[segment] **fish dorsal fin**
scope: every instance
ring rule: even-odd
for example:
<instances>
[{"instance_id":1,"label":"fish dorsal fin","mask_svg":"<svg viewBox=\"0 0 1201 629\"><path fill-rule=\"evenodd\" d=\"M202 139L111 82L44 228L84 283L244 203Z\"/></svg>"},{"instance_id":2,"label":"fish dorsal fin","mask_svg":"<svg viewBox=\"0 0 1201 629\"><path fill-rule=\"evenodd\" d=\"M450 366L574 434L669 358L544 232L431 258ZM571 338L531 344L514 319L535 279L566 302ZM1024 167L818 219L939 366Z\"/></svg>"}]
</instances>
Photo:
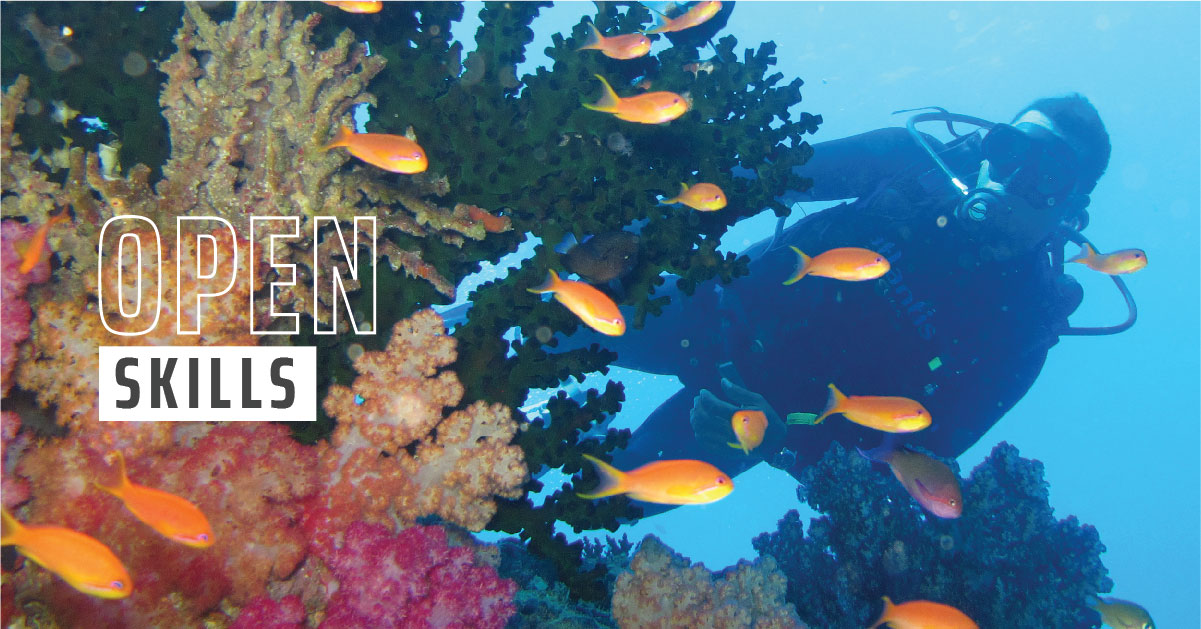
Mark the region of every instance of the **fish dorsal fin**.
<instances>
[{"instance_id":1,"label":"fish dorsal fin","mask_svg":"<svg viewBox=\"0 0 1201 629\"><path fill-rule=\"evenodd\" d=\"M686 193L689 189L688 185L682 182L680 183L681 189L680 194L681 196Z\"/></svg>"},{"instance_id":2,"label":"fish dorsal fin","mask_svg":"<svg viewBox=\"0 0 1201 629\"><path fill-rule=\"evenodd\" d=\"M131 486L130 482L127 476L125 462L123 455L119 450L114 450L111 454L116 457L116 466L118 473L118 480L115 486L102 485L98 482L93 482L97 488L120 498L123 497L124 492Z\"/></svg>"}]
</instances>

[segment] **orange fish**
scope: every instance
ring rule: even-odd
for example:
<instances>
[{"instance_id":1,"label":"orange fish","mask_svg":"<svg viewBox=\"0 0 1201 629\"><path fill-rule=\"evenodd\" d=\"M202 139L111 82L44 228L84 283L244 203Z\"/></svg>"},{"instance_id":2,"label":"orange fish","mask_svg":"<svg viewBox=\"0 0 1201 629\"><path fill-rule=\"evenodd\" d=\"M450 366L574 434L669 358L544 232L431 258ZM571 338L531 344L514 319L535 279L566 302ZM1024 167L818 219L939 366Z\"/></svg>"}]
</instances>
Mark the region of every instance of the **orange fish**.
<instances>
[{"instance_id":1,"label":"orange fish","mask_svg":"<svg viewBox=\"0 0 1201 629\"><path fill-rule=\"evenodd\" d=\"M3 508L0 535L0 546L14 545L19 553L61 578L74 588L88 595L106 599L118 599L128 597L133 589L132 581L124 566L106 545L87 535L63 527L22 525L7 510Z\"/></svg>"},{"instance_id":2,"label":"orange fish","mask_svg":"<svg viewBox=\"0 0 1201 629\"><path fill-rule=\"evenodd\" d=\"M355 0L322 0L323 3L340 9L344 12L362 14L377 13L382 9L383 1Z\"/></svg>"},{"instance_id":3,"label":"orange fish","mask_svg":"<svg viewBox=\"0 0 1201 629\"><path fill-rule=\"evenodd\" d=\"M591 494L576 494L581 498L594 499L627 493L632 499L661 504L685 505L710 503L725 497L733 490L732 479L713 465L698 460L672 460L654 461L629 472L623 472L587 454L582 456L594 464L600 477L600 485Z\"/></svg>"},{"instance_id":4,"label":"orange fish","mask_svg":"<svg viewBox=\"0 0 1201 629\"><path fill-rule=\"evenodd\" d=\"M928 427L931 422L931 415L919 402L903 397L873 396L846 396L831 382L829 401L823 413L814 420L814 424L820 423L829 415L841 413L849 420L864 426L885 432L898 433L916 432Z\"/></svg>"},{"instance_id":5,"label":"orange fish","mask_svg":"<svg viewBox=\"0 0 1201 629\"><path fill-rule=\"evenodd\" d=\"M41 225L27 241L14 243L14 249L22 258L22 262L18 269L20 274L27 274L48 257L48 252L46 248L47 236L50 228L59 223L68 221L70 217L66 211L49 217L47 221Z\"/></svg>"},{"instance_id":6,"label":"orange fish","mask_svg":"<svg viewBox=\"0 0 1201 629\"><path fill-rule=\"evenodd\" d=\"M837 248L829 250L811 258L793 245L791 249L799 256L797 266L792 276L782 284L791 285L807 275L811 275L847 281L864 281L878 278L890 271L890 265L887 259L878 253L867 249L852 247Z\"/></svg>"},{"instance_id":7,"label":"orange fish","mask_svg":"<svg viewBox=\"0 0 1201 629\"><path fill-rule=\"evenodd\" d=\"M714 184L706 183L699 183L690 187L681 182L681 191L675 198L660 200L660 204L672 204L679 203L700 211L715 211L724 208L727 204L727 199L721 188Z\"/></svg>"},{"instance_id":8,"label":"orange fish","mask_svg":"<svg viewBox=\"0 0 1201 629\"><path fill-rule=\"evenodd\" d=\"M698 3L689 8L685 13L675 18L663 18L659 24L650 30L643 32L647 34L677 32L700 25L712 18L722 9L722 2L714 0L707 0Z\"/></svg>"},{"instance_id":9,"label":"orange fish","mask_svg":"<svg viewBox=\"0 0 1201 629\"><path fill-rule=\"evenodd\" d=\"M510 229L511 220L507 217L492 214L474 205L468 205L468 212L470 217L473 221L482 223L486 232L495 233L506 231Z\"/></svg>"},{"instance_id":10,"label":"orange fish","mask_svg":"<svg viewBox=\"0 0 1201 629\"><path fill-rule=\"evenodd\" d=\"M581 319L586 325L603 334L617 336L624 334L626 326L622 315L616 304L605 294L587 283L570 280L561 280L554 270L549 270L548 279L541 286L526 289L534 293L553 293L555 298Z\"/></svg>"},{"instance_id":11,"label":"orange fish","mask_svg":"<svg viewBox=\"0 0 1201 629\"><path fill-rule=\"evenodd\" d=\"M752 410L739 410L732 415L731 422L733 430L738 440L738 443L727 443L731 448L741 449L746 455L762 443L768 422L766 415L762 411Z\"/></svg>"},{"instance_id":12,"label":"orange fish","mask_svg":"<svg viewBox=\"0 0 1201 629\"><path fill-rule=\"evenodd\" d=\"M1139 249L1126 249L1107 254L1099 254L1087 243L1083 243L1081 253L1067 261L1083 264L1089 268L1110 275L1116 275L1133 273L1146 267L1148 262L1145 252Z\"/></svg>"},{"instance_id":13,"label":"orange fish","mask_svg":"<svg viewBox=\"0 0 1201 629\"><path fill-rule=\"evenodd\" d=\"M687 112L689 105L685 98L675 93L664 91L648 92L625 98L619 97L607 81L600 75L594 75L602 82L604 91L602 98L595 104L584 103L584 107L597 111L614 114L618 119L647 124L665 123L675 119Z\"/></svg>"},{"instance_id":14,"label":"orange fish","mask_svg":"<svg viewBox=\"0 0 1201 629\"><path fill-rule=\"evenodd\" d=\"M645 35L638 33L606 37L589 21L590 34L584 45L578 50L599 50L606 56L614 59L625 60L641 57L647 54L651 48L651 42Z\"/></svg>"},{"instance_id":15,"label":"orange fish","mask_svg":"<svg viewBox=\"0 0 1201 629\"><path fill-rule=\"evenodd\" d=\"M911 496L926 510L938 517L946 519L953 519L961 516L963 501L958 477L950 467L940 461L929 456L903 447L897 447L894 443L886 442L883 446L867 451L859 449L860 454L871 460L888 464L897 479Z\"/></svg>"},{"instance_id":16,"label":"orange fish","mask_svg":"<svg viewBox=\"0 0 1201 629\"><path fill-rule=\"evenodd\" d=\"M415 174L425 171L428 166L428 160L424 151L415 141L404 136L370 133L355 133L351 128L342 125L330 143L321 148L322 151L337 147L346 147L352 155L368 163L388 171L406 174Z\"/></svg>"},{"instance_id":17,"label":"orange fish","mask_svg":"<svg viewBox=\"0 0 1201 629\"><path fill-rule=\"evenodd\" d=\"M881 616L869 629L874 629L886 623L893 629L978 629L978 625L956 608L948 605L921 600L906 602L895 606L888 597L884 596L884 610Z\"/></svg>"},{"instance_id":18,"label":"orange fish","mask_svg":"<svg viewBox=\"0 0 1201 629\"><path fill-rule=\"evenodd\" d=\"M215 540L208 520L195 505L181 497L159 490L131 483L126 475L125 462L121 452L115 451L120 478L116 486L107 486L95 483L96 487L121 499L129 511L141 521L171 540L195 548L208 548Z\"/></svg>"}]
</instances>

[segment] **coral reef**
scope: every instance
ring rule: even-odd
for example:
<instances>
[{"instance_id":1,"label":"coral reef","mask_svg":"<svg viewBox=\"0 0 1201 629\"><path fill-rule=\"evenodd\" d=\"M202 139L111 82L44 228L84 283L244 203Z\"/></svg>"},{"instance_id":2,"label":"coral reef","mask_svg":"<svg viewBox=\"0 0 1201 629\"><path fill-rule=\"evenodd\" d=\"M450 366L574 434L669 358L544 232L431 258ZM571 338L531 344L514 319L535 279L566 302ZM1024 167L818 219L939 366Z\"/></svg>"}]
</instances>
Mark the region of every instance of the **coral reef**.
<instances>
[{"instance_id":1,"label":"coral reef","mask_svg":"<svg viewBox=\"0 0 1201 629\"><path fill-rule=\"evenodd\" d=\"M340 535L341 540L322 557L338 582L325 610L324 619L319 626L323 629L354 629L362 627L446 627L501 628L514 610L512 599L517 587L514 582L497 577L495 569L487 565L477 565L470 548L448 546L446 530L435 526L420 526L406 529L395 535L385 526L356 522Z\"/></svg>"},{"instance_id":2,"label":"coral reef","mask_svg":"<svg viewBox=\"0 0 1201 629\"><path fill-rule=\"evenodd\" d=\"M752 542L761 555L774 557L788 578L788 597L803 620L816 626L865 626L878 616L882 595L898 600L925 599L956 606L983 627L1095 627L1097 614L1085 606L1086 597L1111 590L1112 584L1099 557L1105 550L1094 527L1080 524L1073 515L1059 521L1053 516L1041 462L1021 458L1016 448L1002 441L963 483L964 510L960 519L944 520L927 516L888 474L872 471L869 461L835 444L820 462L806 470L801 479L813 508L825 515L812 521L806 537L797 512L789 511L775 533L761 535Z\"/></svg>"},{"instance_id":3,"label":"coral reef","mask_svg":"<svg viewBox=\"0 0 1201 629\"><path fill-rule=\"evenodd\" d=\"M700 564L693 565L685 558L673 552L654 536L646 536L630 564L630 570L621 574L617 581L612 603L613 616L620 627L660 628L701 626L766 629L804 628L792 605L784 600L786 580L771 557L764 557L753 562L741 561L716 577Z\"/></svg>"},{"instance_id":4,"label":"coral reef","mask_svg":"<svg viewBox=\"0 0 1201 629\"><path fill-rule=\"evenodd\" d=\"M29 437L27 432L19 435L21 428L20 416L11 411L0 411L0 481L0 498L5 509L11 509L29 499L30 493L30 485L28 479L17 475L15 469L20 453L28 445Z\"/></svg>"},{"instance_id":5,"label":"coral reef","mask_svg":"<svg viewBox=\"0 0 1201 629\"><path fill-rule=\"evenodd\" d=\"M29 285L46 281L50 276L49 264L45 261L39 262L29 273L23 274L18 270L23 260L15 248L18 243L30 241L38 229L34 225L0 220L0 292L5 297L0 303L0 396L6 395L12 383L11 374L17 363L17 346L29 336L32 311L24 296Z\"/></svg>"},{"instance_id":6,"label":"coral reef","mask_svg":"<svg viewBox=\"0 0 1201 629\"><path fill-rule=\"evenodd\" d=\"M471 530L481 530L497 510L493 497L517 498L528 475L521 448L509 444L518 430L507 406L479 401L444 417L444 410L458 405L464 392L455 372L441 369L455 361L457 341L446 335L442 318L428 309L396 324L385 352L365 352L353 361L359 376L351 386L332 385L323 407L339 423L328 445L322 445L322 469L336 480L328 492L331 517L338 518L340 496L368 493L375 496L365 516L374 521L414 523L418 517L434 514Z\"/></svg>"}]
</instances>

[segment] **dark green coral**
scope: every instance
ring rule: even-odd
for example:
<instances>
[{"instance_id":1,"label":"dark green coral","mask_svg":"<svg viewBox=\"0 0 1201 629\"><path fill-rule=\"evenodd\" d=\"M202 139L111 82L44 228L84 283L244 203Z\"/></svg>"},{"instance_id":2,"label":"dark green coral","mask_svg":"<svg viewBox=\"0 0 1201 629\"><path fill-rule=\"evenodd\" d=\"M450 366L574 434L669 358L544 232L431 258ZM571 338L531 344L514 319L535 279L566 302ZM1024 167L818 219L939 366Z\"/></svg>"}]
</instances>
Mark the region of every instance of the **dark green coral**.
<instances>
[{"instance_id":1,"label":"dark green coral","mask_svg":"<svg viewBox=\"0 0 1201 629\"><path fill-rule=\"evenodd\" d=\"M899 602L922 598L958 607L982 627L1041 628L1047 627L1080 628L1099 626L1098 614L1085 606L1086 599L1113 586L1099 557L1106 550L1093 526L1080 524L1074 515L1061 520L1054 518L1041 462L1020 457L1016 448L1002 441L963 483L964 511L958 520L941 520L922 511L888 472L874 471L867 460L835 444L819 463L807 469L800 478L812 507L824 515L811 521L807 538L796 510L788 512L775 533L761 535L752 542L761 555L772 555L789 578L788 600L796 605L799 616L813 627L862 627L879 617L882 595Z\"/></svg>"}]
</instances>

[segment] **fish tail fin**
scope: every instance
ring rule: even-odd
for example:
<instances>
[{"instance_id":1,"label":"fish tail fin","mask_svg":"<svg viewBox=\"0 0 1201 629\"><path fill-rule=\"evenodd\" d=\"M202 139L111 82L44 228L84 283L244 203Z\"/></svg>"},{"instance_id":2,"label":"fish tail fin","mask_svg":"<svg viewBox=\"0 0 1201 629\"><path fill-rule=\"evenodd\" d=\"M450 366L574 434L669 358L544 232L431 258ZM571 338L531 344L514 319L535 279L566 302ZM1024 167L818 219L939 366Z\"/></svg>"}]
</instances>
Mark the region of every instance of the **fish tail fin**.
<instances>
[{"instance_id":1,"label":"fish tail fin","mask_svg":"<svg viewBox=\"0 0 1201 629\"><path fill-rule=\"evenodd\" d=\"M579 242L573 233L568 232L562 239L559 244L554 247L554 251L562 255L568 253L570 250L579 245Z\"/></svg>"},{"instance_id":2,"label":"fish tail fin","mask_svg":"<svg viewBox=\"0 0 1201 629\"><path fill-rule=\"evenodd\" d=\"M828 385L830 392L827 405L821 414L813 422L814 425L821 423L828 416L837 412L841 405L846 400L846 396L832 383Z\"/></svg>"},{"instance_id":3,"label":"fish tail fin","mask_svg":"<svg viewBox=\"0 0 1201 629\"><path fill-rule=\"evenodd\" d=\"M891 616L891 612L895 606L889 598L888 596L883 596L884 608L880 618L872 625L867 629L875 629L886 622Z\"/></svg>"},{"instance_id":4,"label":"fish tail fin","mask_svg":"<svg viewBox=\"0 0 1201 629\"><path fill-rule=\"evenodd\" d=\"M593 464L600 478L599 485L590 493L577 493L578 497L586 499L597 499L620 494L625 492L625 473L602 461L590 455L581 455Z\"/></svg>"},{"instance_id":5,"label":"fish tail fin","mask_svg":"<svg viewBox=\"0 0 1201 629\"><path fill-rule=\"evenodd\" d=\"M794 246L789 246L798 256L797 266L792 276L783 283L783 285L790 285L802 279L809 271L809 264L812 259L798 248Z\"/></svg>"},{"instance_id":6,"label":"fish tail fin","mask_svg":"<svg viewBox=\"0 0 1201 629\"><path fill-rule=\"evenodd\" d=\"M577 49L580 50L594 50L601 49L604 37L596 26L592 22L588 22L589 34L584 44Z\"/></svg>"},{"instance_id":7,"label":"fish tail fin","mask_svg":"<svg viewBox=\"0 0 1201 629\"><path fill-rule=\"evenodd\" d=\"M337 147L348 146L351 138L354 134L353 130L349 127L345 125L341 125L332 140L321 148L320 150L325 151Z\"/></svg>"},{"instance_id":8,"label":"fish tail fin","mask_svg":"<svg viewBox=\"0 0 1201 629\"><path fill-rule=\"evenodd\" d=\"M668 199L660 199L659 203L662 204L672 205L673 204L680 203L683 196L687 191L688 187L685 183L681 182L681 190L679 194L675 197Z\"/></svg>"},{"instance_id":9,"label":"fish tail fin","mask_svg":"<svg viewBox=\"0 0 1201 629\"><path fill-rule=\"evenodd\" d=\"M17 543L17 538L24 527L5 507L0 510L0 520L2 520L2 524L0 524L0 546L12 545Z\"/></svg>"},{"instance_id":10,"label":"fish tail fin","mask_svg":"<svg viewBox=\"0 0 1201 629\"><path fill-rule=\"evenodd\" d=\"M1086 242L1081 245L1081 252L1067 261L1069 263L1077 262L1082 263L1096 256L1096 252L1089 243Z\"/></svg>"},{"instance_id":11,"label":"fish tail fin","mask_svg":"<svg viewBox=\"0 0 1201 629\"><path fill-rule=\"evenodd\" d=\"M605 78L599 74L593 75L602 82L604 93L599 101L594 104L585 103L584 107L594 110L609 113L615 112L620 102L620 98Z\"/></svg>"},{"instance_id":12,"label":"fish tail fin","mask_svg":"<svg viewBox=\"0 0 1201 629\"><path fill-rule=\"evenodd\" d=\"M553 269L549 269L546 281L541 285L531 288L527 288L527 291L538 294L550 292L553 292L561 281L557 273Z\"/></svg>"},{"instance_id":13,"label":"fish tail fin","mask_svg":"<svg viewBox=\"0 0 1201 629\"><path fill-rule=\"evenodd\" d=\"M887 432L880 446L867 450L856 447L859 454L870 461L888 464L893 454L898 448L898 438L893 434Z\"/></svg>"},{"instance_id":14,"label":"fish tail fin","mask_svg":"<svg viewBox=\"0 0 1201 629\"><path fill-rule=\"evenodd\" d=\"M116 485L105 485L93 480L93 484L99 489L115 496L121 498L125 490L129 485L129 481L126 472L125 460L122 453L118 450L114 450L110 454L116 457L116 466L118 474L118 480Z\"/></svg>"}]
</instances>

